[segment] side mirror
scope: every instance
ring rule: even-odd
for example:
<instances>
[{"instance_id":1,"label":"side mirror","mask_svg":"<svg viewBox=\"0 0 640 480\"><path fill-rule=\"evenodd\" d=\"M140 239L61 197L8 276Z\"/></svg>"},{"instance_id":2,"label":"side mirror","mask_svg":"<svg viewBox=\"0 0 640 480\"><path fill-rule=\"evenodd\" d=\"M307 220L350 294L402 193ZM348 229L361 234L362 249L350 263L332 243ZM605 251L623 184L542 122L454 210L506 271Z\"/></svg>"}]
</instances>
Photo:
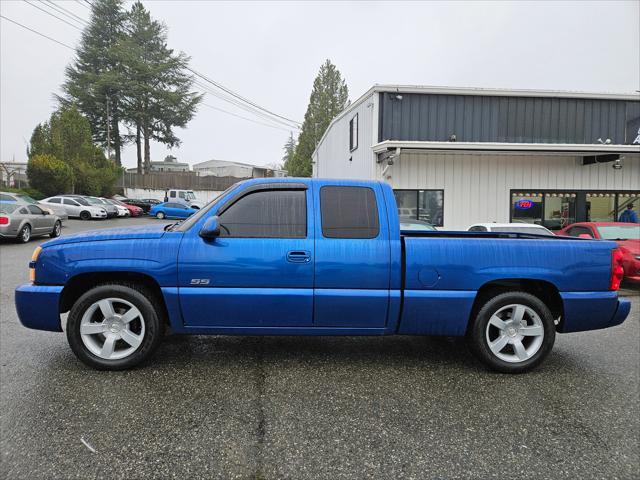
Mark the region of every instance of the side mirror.
<instances>
[{"instance_id":1,"label":"side mirror","mask_svg":"<svg viewBox=\"0 0 640 480\"><path fill-rule=\"evenodd\" d=\"M593 237L588 234L584 233L582 233L578 235L578 238L587 239L593 239Z\"/></svg>"},{"instance_id":2,"label":"side mirror","mask_svg":"<svg viewBox=\"0 0 640 480\"><path fill-rule=\"evenodd\" d=\"M50 215L50 212L47 210L42 209L42 214L45 215Z\"/></svg>"},{"instance_id":3,"label":"side mirror","mask_svg":"<svg viewBox=\"0 0 640 480\"><path fill-rule=\"evenodd\" d=\"M219 216L214 216L206 220L199 233L200 236L205 239L214 239L220 235L220 231Z\"/></svg>"}]
</instances>

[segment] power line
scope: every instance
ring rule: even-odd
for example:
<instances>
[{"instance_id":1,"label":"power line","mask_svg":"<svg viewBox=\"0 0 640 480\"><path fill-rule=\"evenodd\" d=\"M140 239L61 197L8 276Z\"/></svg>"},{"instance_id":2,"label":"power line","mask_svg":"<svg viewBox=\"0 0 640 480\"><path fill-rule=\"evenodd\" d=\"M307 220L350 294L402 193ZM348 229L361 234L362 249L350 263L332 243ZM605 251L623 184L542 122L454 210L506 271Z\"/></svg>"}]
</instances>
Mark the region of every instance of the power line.
<instances>
[{"instance_id":1,"label":"power line","mask_svg":"<svg viewBox=\"0 0 640 480\"><path fill-rule=\"evenodd\" d=\"M73 24L42 8L36 5L31 3L27 0L24 0L24 2L33 7L57 19L76 29L81 31L82 30L78 26Z\"/></svg>"},{"instance_id":2,"label":"power line","mask_svg":"<svg viewBox=\"0 0 640 480\"><path fill-rule=\"evenodd\" d=\"M52 0L45 0L49 7L54 9L63 15L81 25L84 26L88 25L88 22L83 18L77 15L71 11L65 8L60 5L55 4Z\"/></svg>"},{"instance_id":3,"label":"power line","mask_svg":"<svg viewBox=\"0 0 640 480\"><path fill-rule=\"evenodd\" d=\"M84 2L80 0L75 0L75 2L79 4L85 8L90 9L91 7L89 6Z\"/></svg>"},{"instance_id":4,"label":"power line","mask_svg":"<svg viewBox=\"0 0 640 480\"><path fill-rule=\"evenodd\" d=\"M268 114L281 119L300 127L301 123L278 114L271 111L263 107L240 95L208 77L198 72L187 66L185 68L203 80L211 84L243 102L248 104Z\"/></svg>"},{"instance_id":5,"label":"power line","mask_svg":"<svg viewBox=\"0 0 640 480\"><path fill-rule=\"evenodd\" d=\"M293 129L298 131L300 127L293 126L278 119L269 116L231 97L226 96L206 85L196 80L193 81L195 85L203 89L206 93L246 111L263 119L287 128L289 130Z\"/></svg>"},{"instance_id":6,"label":"power line","mask_svg":"<svg viewBox=\"0 0 640 480\"><path fill-rule=\"evenodd\" d=\"M75 51L76 50L72 47L51 37L48 36L28 27L5 16L0 14L0 18L2 18L21 27L38 35L56 43L71 50Z\"/></svg>"},{"instance_id":7,"label":"power line","mask_svg":"<svg viewBox=\"0 0 640 480\"><path fill-rule=\"evenodd\" d=\"M242 116L215 106L202 102L202 105L206 106L210 108L227 114L241 119L272 128L279 129L285 131L292 131L289 129L275 125L273 125L258 121L257 120Z\"/></svg>"}]
</instances>

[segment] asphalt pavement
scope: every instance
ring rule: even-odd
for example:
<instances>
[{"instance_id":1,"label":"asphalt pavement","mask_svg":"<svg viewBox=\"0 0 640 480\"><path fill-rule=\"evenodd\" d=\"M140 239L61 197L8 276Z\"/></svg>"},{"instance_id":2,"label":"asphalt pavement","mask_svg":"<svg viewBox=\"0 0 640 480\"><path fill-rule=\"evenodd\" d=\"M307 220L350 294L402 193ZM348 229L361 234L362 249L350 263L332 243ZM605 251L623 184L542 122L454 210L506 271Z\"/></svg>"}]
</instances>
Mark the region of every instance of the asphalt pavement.
<instances>
[{"instance_id":1,"label":"asphalt pavement","mask_svg":"<svg viewBox=\"0 0 640 480\"><path fill-rule=\"evenodd\" d=\"M167 337L152 361L139 369L123 372L96 372L77 361L68 347L65 335L24 329L15 315L13 288L28 280L27 263L39 239L26 245L0 244L0 478L14 479L279 478L407 478L478 479L501 478L639 478L640 426L640 297L633 296L632 314L623 325L603 331L558 335L553 352L542 366L529 374L513 376L488 372L470 356L460 339L408 337ZM156 221L152 219L125 219L96 222L67 221L62 233Z\"/></svg>"}]
</instances>

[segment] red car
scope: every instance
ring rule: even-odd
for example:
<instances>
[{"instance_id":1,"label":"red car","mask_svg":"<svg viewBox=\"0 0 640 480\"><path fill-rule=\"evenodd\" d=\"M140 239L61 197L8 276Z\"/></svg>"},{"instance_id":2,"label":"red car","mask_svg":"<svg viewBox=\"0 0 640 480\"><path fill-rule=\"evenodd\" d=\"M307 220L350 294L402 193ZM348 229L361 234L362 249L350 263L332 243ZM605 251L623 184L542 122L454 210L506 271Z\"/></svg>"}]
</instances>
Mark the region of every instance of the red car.
<instances>
[{"instance_id":1,"label":"red car","mask_svg":"<svg viewBox=\"0 0 640 480\"><path fill-rule=\"evenodd\" d=\"M640 282L640 224L613 222L584 222L582 223L574 223L557 232L558 235L576 237L610 240L615 241L623 255L624 280L635 282Z\"/></svg>"},{"instance_id":2,"label":"red car","mask_svg":"<svg viewBox=\"0 0 640 480\"><path fill-rule=\"evenodd\" d=\"M116 199L109 199L110 202L128 209L130 213L131 217L134 217L142 215L144 213L142 208L124 203Z\"/></svg>"}]
</instances>

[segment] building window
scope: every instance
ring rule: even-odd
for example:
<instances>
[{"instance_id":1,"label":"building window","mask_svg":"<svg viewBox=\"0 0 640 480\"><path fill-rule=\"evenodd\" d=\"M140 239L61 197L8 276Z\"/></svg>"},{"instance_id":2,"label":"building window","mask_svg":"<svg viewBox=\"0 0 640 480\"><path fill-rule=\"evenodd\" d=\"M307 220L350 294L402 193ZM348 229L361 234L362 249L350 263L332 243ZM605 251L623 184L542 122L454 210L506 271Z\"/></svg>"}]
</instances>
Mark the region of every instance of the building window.
<instances>
[{"instance_id":1,"label":"building window","mask_svg":"<svg viewBox=\"0 0 640 480\"><path fill-rule=\"evenodd\" d=\"M321 188L320 193L322 228L322 233L325 238L365 239L376 238L379 234L379 222L377 204L374 192L370 187L340 187L326 186Z\"/></svg>"},{"instance_id":2,"label":"building window","mask_svg":"<svg viewBox=\"0 0 640 480\"><path fill-rule=\"evenodd\" d=\"M353 151L358 148L358 114L356 114L349 123L349 139L350 151Z\"/></svg>"},{"instance_id":3,"label":"building window","mask_svg":"<svg viewBox=\"0 0 640 480\"><path fill-rule=\"evenodd\" d=\"M443 227L444 190L394 190L399 216L406 219L419 220L426 222L434 226Z\"/></svg>"},{"instance_id":4,"label":"building window","mask_svg":"<svg viewBox=\"0 0 640 480\"><path fill-rule=\"evenodd\" d=\"M633 205L633 210L638 212L639 208L640 192L564 191L541 191L511 190L510 222L518 223L532 223L542 225L551 230L559 230L573 223L586 221L597 222L619 221L621 215L628 205Z\"/></svg>"}]
</instances>

